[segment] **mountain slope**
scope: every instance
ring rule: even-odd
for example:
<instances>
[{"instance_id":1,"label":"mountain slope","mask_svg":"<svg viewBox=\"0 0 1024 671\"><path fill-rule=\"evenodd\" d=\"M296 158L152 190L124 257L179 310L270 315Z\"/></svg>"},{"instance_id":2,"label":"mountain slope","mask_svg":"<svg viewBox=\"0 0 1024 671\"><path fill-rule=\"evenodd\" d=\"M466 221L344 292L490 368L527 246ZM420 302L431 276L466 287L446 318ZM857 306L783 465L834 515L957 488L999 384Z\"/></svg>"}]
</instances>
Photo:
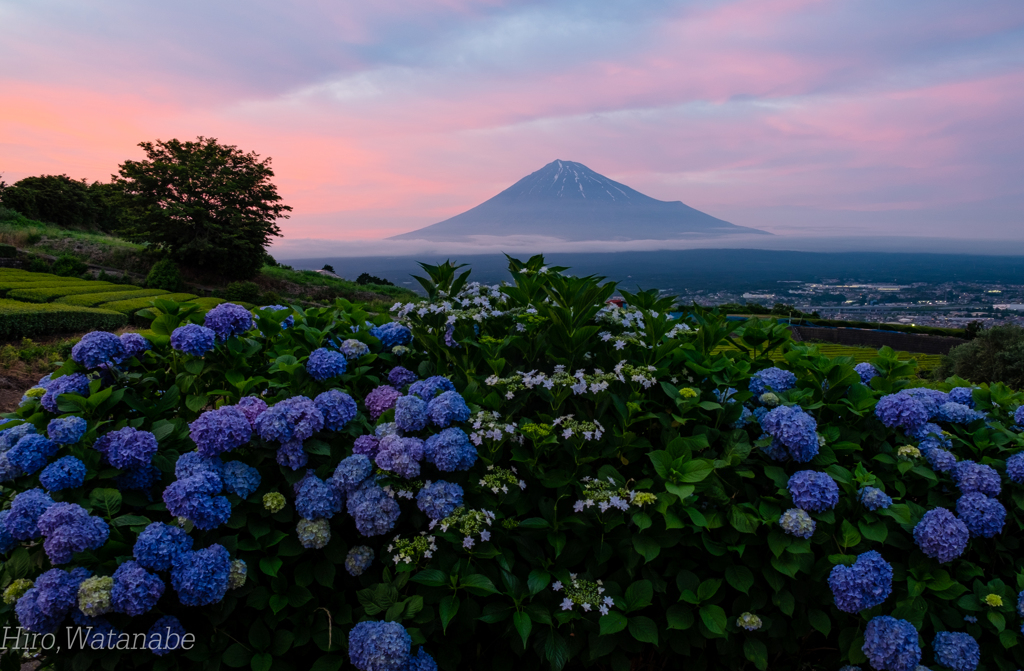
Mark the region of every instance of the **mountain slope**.
<instances>
[{"instance_id":1,"label":"mountain slope","mask_svg":"<svg viewBox=\"0 0 1024 671\"><path fill-rule=\"evenodd\" d=\"M768 234L763 231L734 225L692 208L679 201L659 201L597 173L580 163L556 160L524 178L487 201L459 215L427 227L395 236L390 239L420 239L436 241L466 240L468 236L544 236L573 241L592 240L661 240L685 238L704 238L735 234Z\"/></svg>"}]
</instances>

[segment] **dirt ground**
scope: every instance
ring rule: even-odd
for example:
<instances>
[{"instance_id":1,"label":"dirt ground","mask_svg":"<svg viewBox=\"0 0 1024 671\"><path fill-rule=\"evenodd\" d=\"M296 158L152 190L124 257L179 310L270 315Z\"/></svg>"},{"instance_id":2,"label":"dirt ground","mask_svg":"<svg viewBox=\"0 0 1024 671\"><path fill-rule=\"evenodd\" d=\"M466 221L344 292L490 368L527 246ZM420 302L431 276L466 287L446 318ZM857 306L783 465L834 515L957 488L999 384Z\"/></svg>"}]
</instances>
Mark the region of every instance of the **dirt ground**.
<instances>
[{"instance_id":1,"label":"dirt ground","mask_svg":"<svg viewBox=\"0 0 1024 671\"><path fill-rule=\"evenodd\" d=\"M16 410L25 391L35 385L40 378L52 370L52 366L39 365L34 362L30 364L19 361L7 367L0 366L0 412L12 412Z\"/></svg>"}]
</instances>

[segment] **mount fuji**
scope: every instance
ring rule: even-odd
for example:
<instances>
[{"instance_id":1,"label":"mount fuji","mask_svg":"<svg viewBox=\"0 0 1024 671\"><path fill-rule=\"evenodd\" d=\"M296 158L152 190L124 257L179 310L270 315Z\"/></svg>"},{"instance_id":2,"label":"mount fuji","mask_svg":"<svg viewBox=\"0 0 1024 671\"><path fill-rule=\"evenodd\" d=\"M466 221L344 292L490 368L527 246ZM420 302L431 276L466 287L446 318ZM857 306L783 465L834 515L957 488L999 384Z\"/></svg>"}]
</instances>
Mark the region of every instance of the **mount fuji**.
<instances>
[{"instance_id":1,"label":"mount fuji","mask_svg":"<svg viewBox=\"0 0 1024 671\"><path fill-rule=\"evenodd\" d=\"M771 235L764 231L735 225L690 207L679 201L663 201L652 198L600 174L577 162L556 160L524 178L490 199L467 211L443 221L417 230L395 236L389 239L444 241L466 241L472 236L541 236L571 241L671 240L708 238L742 234Z\"/></svg>"}]
</instances>

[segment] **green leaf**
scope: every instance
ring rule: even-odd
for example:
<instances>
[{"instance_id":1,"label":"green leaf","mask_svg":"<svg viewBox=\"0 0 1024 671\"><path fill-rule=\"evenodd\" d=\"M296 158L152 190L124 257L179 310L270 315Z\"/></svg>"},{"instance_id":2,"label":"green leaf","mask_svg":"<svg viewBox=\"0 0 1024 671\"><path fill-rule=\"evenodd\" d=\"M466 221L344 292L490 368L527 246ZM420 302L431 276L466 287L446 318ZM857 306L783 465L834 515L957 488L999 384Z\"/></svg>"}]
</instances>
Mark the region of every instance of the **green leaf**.
<instances>
[{"instance_id":1,"label":"green leaf","mask_svg":"<svg viewBox=\"0 0 1024 671\"><path fill-rule=\"evenodd\" d=\"M136 515L122 515L112 520L111 524L116 527L127 526L147 525L151 522L148 518Z\"/></svg>"},{"instance_id":2,"label":"green leaf","mask_svg":"<svg viewBox=\"0 0 1024 671\"><path fill-rule=\"evenodd\" d=\"M747 659L755 664L756 668L762 671L768 668L768 654L766 645L761 640L754 638L748 637L744 639L744 653Z\"/></svg>"},{"instance_id":3,"label":"green leaf","mask_svg":"<svg viewBox=\"0 0 1024 671\"><path fill-rule=\"evenodd\" d=\"M335 566L332 562L324 560L317 563L314 569L314 575L317 582L325 587L332 587L336 572Z\"/></svg>"},{"instance_id":4,"label":"green leaf","mask_svg":"<svg viewBox=\"0 0 1024 671\"><path fill-rule=\"evenodd\" d=\"M719 579L711 579L701 582L697 591L697 597L701 602L711 599L717 592L721 585L722 581Z\"/></svg>"},{"instance_id":5,"label":"green leaf","mask_svg":"<svg viewBox=\"0 0 1024 671\"><path fill-rule=\"evenodd\" d=\"M650 643L656 645L658 644L658 628L656 624L652 619L642 616L635 616L628 619L628 629L633 638L641 642Z\"/></svg>"},{"instance_id":6,"label":"green leaf","mask_svg":"<svg viewBox=\"0 0 1024 671\"><path fill-rule=\"evenodd\" d=\"M987 618L997 631L1003 631L1005 628L1005 618L1001 613L994 611L989 611L987 614Z\"/></svg>"},{"instance_id":7,"label":"green leaf","mask_svg":"<svg viewBox=\"0 0 1024 671\"><path fill-rule=\"evenodd\" d=\"M185 363L184 367L190 374L199 376L202 372L206 363L201 359L192 359Z\"/></svg>"},{"instance_id":8,"label":"green leaf","mask_svg":"<svg viewBox=\"0 0 1024 671\"><path fill-rule=\"evenodd\" d=\"M310 671L337 671L343 667L345 660L344 656L333 654L319 657L315 663L310 667Z\"/></svg>"},{"instance_id":9,"label":"green leaf","mask_svg":"<svg viewBox=\"0 0 1024 671\"><path fill-rule=\"evenodd\" d=\"M202 394L198 395L188 395L186 402L186 406L193 412L198 412L206 406L208 402L208 398L206 394Z\"/></svg>"},{"instance_id":10,"label":"green leaf","mask_svg":"<svg viewBox=\"0 0 1024 671\"><path fill-rule=\"evenodd\" d=\"M405 606L403 616L404 619L410 619L416 616L420 612L421 612L424 606L423 596L415 595L405 600Z\"/></svg>"},{"instance_id":11,"label":"green leaf","mask_svg":"<svg viewBox=\"0 0 1024 671\"><path fill-rule=\"evenodd\" d=\"M259 653L254 656L251 661L251 667L252 671L269 671L273 663L273 657L268 653Z\"/></svg>"},{"instance_id":12,"label":"green leaf","mask_svg":"<svg viewBox=\"0 0 1024 671\"><path fill-rule=\"evenodd\" d=\"M617 611L611 611L599 619L599 631L602 636L616 633L626 628L628 622L626 617L621 613Z\"/></svg>"},{"instance_id":13,"label":"green leaf","mask_svg":"<svg viewBox=\"0 0 1024 671\"><path fill-rule=\"evenodd\" d=\"M670 482L666 482L665 485L667 491L677 496L682 500L684 500L693 494L695 490L694 485L680 485Z\"/></svg>"},{"instance_id":14,"label":"green leaf","mask_svg":"<svg viewBox=\"0 0 1024 671\"><path fill-rule=\"evenodd\" d=\"M721 607L711 604L706 604L700 607L699 613L704 624L708 630L715 634L724 635L727 623L727 618L725 612Z\"/></svg>"},{"instance_id":15,"label":"green leaf","mask_svg":"<svg viewBox=\"0 0 1024 671\"><path fill-rule=\"evenodd\" d=\"M439 607L439 614L441 619L443 631L446 633L447 626L458 612L460 602L457 596L451 595L447 595L440 600Z\"/></svg>"},{"instance_id":16,"label":"green leaf","mask_svg":"<svg viewBox=\"0 0 1024 671\"><path fill-rule=\"evenodd\" d=\"M551 578L550 574L545 571L535 569L530 572L527 583L531 595L535 595L539 593L549 585Z\"/></svg>"},{"instance_id":17,"label":"green leaf","mask_svg":"<svg viewBox=\"0 0 1024 671\"><path fill-rule=\"evenodd\" d=\"M659 554L661 549L658 543L649 537L637 534L633 536L633 543L634 547L639 554L644 557L647 562L654 560Z\"/></svg>"},{"instance_id":18,"label":"green leaf","mask_svg":"<svg viewBox=\"0 0 1024 671\"><path fill-rule=\"evenodd\" d=\"M479 596L485 596L489 594L496 594L498 591L491 580L482 574L474 574L465 576L460 579L460 586L464 587L468 591Z\"/></svg>"},{"instance_id":19,"label":"green leaf","mask_svg":"<svg viewBox=\"0 0 1024 671\"><path fill-rule=\"evenodd\" d=\"M679 480L685 483L693 483L702 481L713 472L714 468L713 462L707 460L700 459L690 461L684 464L678 470L680 475Z\"/></svg>"},{"instance_id":20,"label":"green leaf","mask_svg":"<svg viewBox=\"0 0 1024 671\"><path fill-rule=\"evenodd\" d=\"M520 635L524 648L526 647L528 638L532 630L532 621L529 615L525 612L517 612L513 614L513 624L516 630Z\"/></svg>"},{"instance_id":21,"label":"green leaf","mask_svg":"<svg viewBox=\"0 0 1024 671\"><path fill-rule=\"evenodd\" d=\"M661 450L652 452L648 455L659 477L668 480L670 476L673 459L671 455L666 451Z\"/></svg>"},{"instance_id":22,"label":"green leaf","mask_svg":"<svg viewBox=\"0 0 1024 671\"><path fill-rule=\"evenodd\" d=\"M816 609L811 609L808 614L810 625L827 637L829 635L831 628L831 623L827 614L820 610Z\"/></svg>"},{"instance_id":23,"label":"green leaf","mask_svg":"<svg viewBox=\"0 0 1024 671\"><path fill-rule=\"evenodd\" d=\"M647 580L641 580L630 585L625 592L626 612L629 612L641 609L651 604L653 597L653 586L651 582Z\"/></svg>"},{"instance_id":24,"label":"green leaf","mask_svg":"<svg viewBox=\"0 0 1024 671\"><path fill-rule=\"evenodd\" d=\"M107 488L98 488L91 491L89 498L90 502L94 508L104 513L108 518L112 518L120 510L122 499L122 495L117 489Z\"/></svg>"},{"instance_id":25,"label":"green leaf","mask_svg":"<svg viewBox=\"0 0 1024 671\"><path fill-rule=\"evenodd\" d=\"M302 446L304 451L309 454L323 456L331 456L331 448L329 444L323 441L315 439L310 439L305 441Z\"/></svg>"},{"instance_id":26,"label":"green leaf","mask_svg":"<svg viewBox=\"0 0 1024 671\"><path fill-rule=\"evenodd\" d=\"M442 572L435 569L426 569L421 571L411 578L411 581L428 586L437 587L448 584L448 577Z\"/></svg>"},{"instance_id":27,"label":"green leaf","mask_svg":"<svg viewBox=\"0 0 1024 671\"><path fill-rule=\"evenodd\" d=\"M725 577L729 584L735 589L746 594L754 583L754 577L751 571L747 567L735 565L727 568L725 572Z\"/></svg>"},{"instance_id":28,"label":"green leaf","mask_svg":"<svg viewBox=\"0 0 1024 671\"><path fill-rule=\"evenodd\" d=\"M265 557L260 560L259 565L263 573L272 577L276 577L279 570L283 564L283 561L277 557Z\"/></svg>"},{"instance_id":29,"label":"green leaf","mask_svg":"<svg viewBox=\"0 0 1024 671\"><path fill-rule=\"evenodd\" d=\"M180 324L180 320L176 316L168 314L162 314L153 321L150 328L156 335L170 336L175 328Z\"/></svg>"},{"instance_id":30,"label":"green leaf","mask_svg":"<svg viewBox=\"0 0 1024 671\"><path fill-rule=\"evenodd\" d=\"M888 531L885 523L881 521L869 524L864 521L859 521L858 527L863 536L869 540L876 542L883 543L886 539L888 535Z\"/></svg>"},{"instance_id":31,"label":"green leaf","mask_svg":"<svg viewBox=\"0 0 1024 671\"><path fill-rule=\"evenodd\" d=\"M276 594L269 597L269 604L272 610L275 614L288 605L288 599L282 595Z\"/></svg>"},{"instance_id":32,"label":"green leaf","mask_svg":"<svg viewBox=\"0 0 1024 671\"><path fill-rule=\"evenodd\" d=\"M241 644L235 643L228 648L223 655L221 661L227 666L234 668L240 668L249 664L253 654Z\"/></svg>"},{"instance_id":33,"label":"green leaf","mask_svg":"<svg viewBox=\"0 0 1024 671\"><path fill-rule=\"evenodd\" d=\"M552 671L560 671L568 661L569 657L569 646L561 636L557 634L555 630L551 630L548 635L548 639L545 645L545 654L546 658L551 665Z\"/></svg>"},{"instance_id":34,"label":"green leaf","mask_svg":"<svg viewBox=\"0 0 1024 671\"><path fill-rule=\"evenodd\" d=\"M861 535L853 525L849 521L844 519L841 526L840 545L847 549L858 545L861 541Z\"/></svg>"},{"instance_id":35,"label":"green leaf","mask_svg":"<svg viewBox=\"0 0 1024 671\"><path fill-rule=\"evenodd\" d=\"M670 607L666 612L668 623L668 628L671 629L685 630L692 626L694 622L694 616L691 608L681 604L677 604Z\"/></svg>"}]
</instances>

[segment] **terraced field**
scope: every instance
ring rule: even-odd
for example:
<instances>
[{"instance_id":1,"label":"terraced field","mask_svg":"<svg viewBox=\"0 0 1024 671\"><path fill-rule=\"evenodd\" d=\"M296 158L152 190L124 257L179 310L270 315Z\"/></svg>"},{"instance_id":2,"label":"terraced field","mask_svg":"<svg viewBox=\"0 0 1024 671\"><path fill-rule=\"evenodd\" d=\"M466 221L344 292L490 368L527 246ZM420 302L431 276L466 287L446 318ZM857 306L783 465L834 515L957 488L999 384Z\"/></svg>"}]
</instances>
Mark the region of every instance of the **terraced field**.
<instances>
[{"instance_id":1,"label":"terraced field","mask_svg":"<svg viewBox=\"0 0 1024 671\"><path fill-rule=\"evenodd\" d=\"M877 350L872 348L840 345L823 343L811 344L822 354L829 357L851 357L855 363L867 362L877 356ZM897 356L902 360L916 359L918 363L918 372L926 373L938 367L942 359L941 355L913 353L900 351ZM781 352L775 351L768 356L774 361L784 360ZM718 352L723 351L731 347L721 347L714 350Z\"/></svg>"}]
</instances>

